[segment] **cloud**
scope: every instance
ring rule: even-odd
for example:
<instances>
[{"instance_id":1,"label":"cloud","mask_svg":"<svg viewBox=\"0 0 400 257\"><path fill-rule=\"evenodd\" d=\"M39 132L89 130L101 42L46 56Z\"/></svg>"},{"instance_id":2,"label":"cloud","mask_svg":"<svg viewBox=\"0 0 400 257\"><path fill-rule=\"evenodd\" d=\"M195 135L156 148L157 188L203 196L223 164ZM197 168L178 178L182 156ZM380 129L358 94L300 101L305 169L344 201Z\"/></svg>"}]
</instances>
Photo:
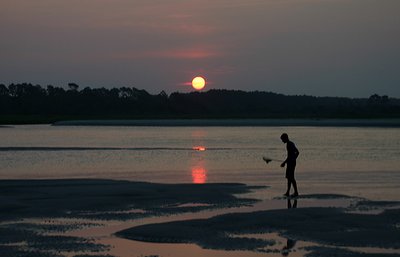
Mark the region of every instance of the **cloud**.
<instances>
[{"instance_id":1,"label":"cloud","mask_svg":"<svg viewBox=\"0 0 400 257\"><path fill-rule=\"evenodd\" d=\"M114 54L112 58L119 59L141 59L143 58L160 59L206 59L219 57L223 55L222 53L214 49L210 49L207 47L193 47L185 49L183 48L175 49L155 50L135 52L129 52Z\"/></svg>"},{"instance_id":2,"label":"cloud","mask_svg":"<svg viewBox=\"0 0 400 257\"><path fill-rule=\"evenodd\" d=\"M177 49L179 50L169 50L160 52L156 52L150 53L155 57L167 58L178 59L203 59L216 57L221 55L221 54L215 51L210 50L206 49L181 49L183 50Z\"/></svg>"}]
</instances>

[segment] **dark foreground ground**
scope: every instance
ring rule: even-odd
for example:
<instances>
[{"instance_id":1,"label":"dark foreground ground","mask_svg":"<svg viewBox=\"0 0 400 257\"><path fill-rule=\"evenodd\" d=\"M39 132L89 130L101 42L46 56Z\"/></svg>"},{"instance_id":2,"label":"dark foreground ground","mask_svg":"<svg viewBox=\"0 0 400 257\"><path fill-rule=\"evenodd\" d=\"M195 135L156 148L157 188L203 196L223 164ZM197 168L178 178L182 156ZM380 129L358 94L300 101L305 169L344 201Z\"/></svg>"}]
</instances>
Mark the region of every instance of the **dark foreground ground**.
<instances>
[{"instance_id":1,"label":"dark foreground ground","mask_svg":"<svg viewBox=\"0 0 400 257\"><path fill-rule=\"evenodd\" d=\"M113 220L125 221L185 213L193 213L206 210L246 206L250 206L256 203L256 199L242 198L238 196L259 188L240 184L160 184L124 181L80 179L78 180L0 180L0 256L109 256L110 246L101 244L92 239L63 235L68 231L100 226L102 222ZM288 239L288 243L298 240L314 243L305 249L307 257L320 256L357 256L378 257L400 256L400 202L371 201L342 195L304 195L299 199L318 200L342 198L350 199L352 204L345 208L317 207L266 210L241 213L230 213L229 208L225 214L203 219L196 219L141 225L117 232L116 236L133 240L158 243L193 243L207 249L214 249L228 251L237 250L270 254L270 247L277 243L273 240L260 238L251 235L276 233ZM368 252L371 248L375 249L372 254ZM139 252L131 256L142 256Z\"/></svg>"}]
</instances>

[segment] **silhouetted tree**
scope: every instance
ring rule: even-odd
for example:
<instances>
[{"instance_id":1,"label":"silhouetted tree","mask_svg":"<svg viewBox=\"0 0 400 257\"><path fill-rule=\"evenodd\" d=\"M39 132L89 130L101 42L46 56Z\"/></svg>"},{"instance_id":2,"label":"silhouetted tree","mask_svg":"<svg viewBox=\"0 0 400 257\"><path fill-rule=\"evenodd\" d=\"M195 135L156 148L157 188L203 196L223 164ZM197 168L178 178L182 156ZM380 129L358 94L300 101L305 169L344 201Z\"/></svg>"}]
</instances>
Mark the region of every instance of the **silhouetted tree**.
<instances>
[{"instance_id":1,"label":"silhouetted tree","mask_svg":"<svg viewBox=\"0 0 400 257\"><path fill-rule=\"evenodd\" d=\"M74 83L68 83L68 86L71 91L77 91L79 87L80 86Z\"/></svg>"},{"instance_id":2,"label":"silhouetted tree","mask_svg":"<svg viewBox=\"0 0 400 257\"><path fill-rule=\"evenodd\" d=\"M0 96L5 97L9 95L9 91L7 87L3 84L0 84Z\"/></svg>"},{"instance_id":3,"label":"silhouetted tree","mask_svg":"<svg viewBox=\"0 0 400 257\"><path fill-rule=\"evenodd\" d=\"M387 95L381 96L377 94L373 94L375 95L371 95L368 100L368 103L374 105L383 105L389 103L389 97Z\"/></svg>"}]
</instances>

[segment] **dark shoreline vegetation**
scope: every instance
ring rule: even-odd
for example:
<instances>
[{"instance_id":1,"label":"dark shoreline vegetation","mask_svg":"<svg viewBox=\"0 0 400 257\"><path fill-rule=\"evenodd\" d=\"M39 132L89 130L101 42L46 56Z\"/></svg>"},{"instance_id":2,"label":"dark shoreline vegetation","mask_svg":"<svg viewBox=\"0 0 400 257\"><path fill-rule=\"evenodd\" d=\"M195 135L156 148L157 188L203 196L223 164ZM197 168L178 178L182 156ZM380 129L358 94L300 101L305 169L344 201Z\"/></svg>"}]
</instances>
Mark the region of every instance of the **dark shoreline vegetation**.
<instances>
[{"instance_id":1,"label":"dark shoreline vegetation","mask_svg":"<svg viewBox=\"0 0 400 257\"><path fill-rule=\"evenodd\" d=\"M47 124L59 121L80 120L108 120L189 119L396 119L400 118L400 99L375 94L367 98L323 97L308 96L304 95L290 96L269 92L254 91L250 92L235 90L221 90L213 89L203 92L180 93L174 92L169 95L163 92L153 95L144 90L140 90L134 87L106 88L92 88L86 87L82 89L74 83L70 83L68 89L49 85L45 87L26 83L6 85L0 84L0 124Z\"/></svg>"}]
</instances>

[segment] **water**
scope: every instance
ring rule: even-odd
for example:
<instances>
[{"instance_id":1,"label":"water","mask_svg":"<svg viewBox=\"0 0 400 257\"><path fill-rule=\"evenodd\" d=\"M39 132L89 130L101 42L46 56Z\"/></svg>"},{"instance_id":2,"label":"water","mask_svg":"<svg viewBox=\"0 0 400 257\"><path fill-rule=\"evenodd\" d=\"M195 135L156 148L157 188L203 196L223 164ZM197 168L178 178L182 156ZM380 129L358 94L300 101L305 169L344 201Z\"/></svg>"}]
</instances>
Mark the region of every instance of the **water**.
<instances>
[{"instance_id":1,"label":"water","mask_svg":"<svg viewBox=\"0 0 400 257\"><path fill-rule=\"evenodd\" d=\"M299 148L300 154L296 173L302 192L339 192L379 199L395 199L400 192L397 188L400 181L400 132L398 128L354 128L332 127L151 127L95 126L87 127L35 125L0 128L0 179L79 178L99 178L122 179L168 183L189 183L238 182L270 185L277 191L284 191L284 172L278 162L264 163L261 156L277 159L284 159L286 154L285 146L279 139L281 133L286 132Z\"/></svg>"}]
</instances>

